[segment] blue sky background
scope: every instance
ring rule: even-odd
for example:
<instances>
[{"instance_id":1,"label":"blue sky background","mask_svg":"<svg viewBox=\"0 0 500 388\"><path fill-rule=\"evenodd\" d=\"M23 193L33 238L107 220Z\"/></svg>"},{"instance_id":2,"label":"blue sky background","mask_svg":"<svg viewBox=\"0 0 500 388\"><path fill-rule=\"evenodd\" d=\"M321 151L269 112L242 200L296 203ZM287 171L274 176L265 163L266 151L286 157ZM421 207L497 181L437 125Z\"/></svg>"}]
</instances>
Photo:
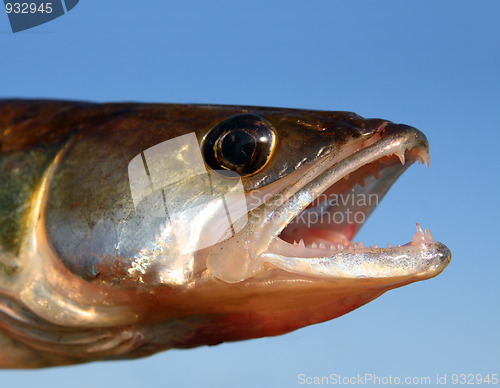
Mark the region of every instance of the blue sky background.
<instances>
[{"instance_id":1,"label":"blue sky background","mask_svg":"<svg viewBox=\"0 0 500 388\"><path fill-rule=\"evenodd\" d=\"M499 191L500 25L500 3L496 1L297 1L289 0L217 1L83 0L69 13L45 25L12 35L5 11L0 11L0 97L31 97L81 99L99 101L186 102L262 105L331 110L350 110L367 117L380 117L416 126L427 134L431 147L431 167L413 166L394 186L358 237L365 243L393 244L409 242L417 221L452 249L453 261L438 278L394 290L362 308L336 320L309 327L284 336L181 351L172 350L143 360L98 363L39 371L0 371L1 387L166 387L201 386L214 387L297 386L297 374L315 375L373 373L379 376L432 376L456 373L500 373L500 316Z\"/></svg>"}]
</instances>

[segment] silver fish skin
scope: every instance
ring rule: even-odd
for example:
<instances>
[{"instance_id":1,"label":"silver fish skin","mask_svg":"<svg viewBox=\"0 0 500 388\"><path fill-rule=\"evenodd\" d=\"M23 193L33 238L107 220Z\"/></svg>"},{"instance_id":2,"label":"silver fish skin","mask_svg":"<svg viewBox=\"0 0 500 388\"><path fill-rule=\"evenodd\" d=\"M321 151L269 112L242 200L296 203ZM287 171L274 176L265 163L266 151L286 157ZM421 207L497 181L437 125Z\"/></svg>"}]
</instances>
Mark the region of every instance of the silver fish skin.
<instances>
[{"instance_id":1,"label":"silver fish skin","mask_svg":"<svg viewBox=\"0 0 500 388\"><path fill-rule=\"evenodd\" d=\"M37 368L101 360L137 358L171 348L186 348L281 334L338 317L373 300L388 290L439 275L452 259L448 248L419 227L409 242L395 247L365 247L353 238L395 180L414 162L428 163L428 143L424 134L415 128L381 119L366 119L351 112L319 111L278 108L185 104L95 103L72 101L34 100L0 100L0 368Z\"/></svg>"}]
</instances>

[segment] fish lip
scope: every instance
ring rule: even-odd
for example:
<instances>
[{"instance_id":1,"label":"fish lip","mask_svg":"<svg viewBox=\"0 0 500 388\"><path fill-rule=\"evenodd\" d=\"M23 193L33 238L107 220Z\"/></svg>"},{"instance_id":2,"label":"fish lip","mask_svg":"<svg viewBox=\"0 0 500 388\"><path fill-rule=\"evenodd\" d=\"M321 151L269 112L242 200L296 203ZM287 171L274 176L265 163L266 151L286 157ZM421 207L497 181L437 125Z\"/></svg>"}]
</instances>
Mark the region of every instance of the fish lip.
<instances>
[{"instance_id":1,"label":"fish lip","mask_svg":"<svg viewBox=\"0 0 500 388\"><path fill-rule=\"evenodd\" d=\"M440 242L435 242L431 248L434 250L433 254L435 262L434 267L429 269L433 276L436 276L444 270L451 261L452 256L451 251L447 246ZM428 274L423 274L426 275ZM427 277L429 276L424 276Z\"/></svg>"}]
</instances>

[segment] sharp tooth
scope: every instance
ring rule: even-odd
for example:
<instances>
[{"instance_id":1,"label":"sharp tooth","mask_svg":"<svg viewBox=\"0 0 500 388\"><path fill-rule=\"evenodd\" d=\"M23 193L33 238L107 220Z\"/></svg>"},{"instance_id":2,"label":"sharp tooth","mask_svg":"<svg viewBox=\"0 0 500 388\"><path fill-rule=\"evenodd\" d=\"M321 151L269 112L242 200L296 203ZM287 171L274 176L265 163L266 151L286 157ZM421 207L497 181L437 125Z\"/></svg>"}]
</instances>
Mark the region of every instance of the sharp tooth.
<instances>
[{"instance_id":1,"label":"sharp tooth","mask_svg":"<svg viewBox=\"0 0 500 388\"><path fill-rule=\"evenodd\" d=\"M405 158L404 151L400 152L397 152L395 153L398 157L400 160L402 165L406 164L405 163Z\"/></svg>"},{"instance_id":2,"label":"sharp tooth","mask_svg":"<svg viewBox=\"0 0 500 388\"><path fill-rule=\"evenodd\" d=\"M339 249L345 249L343 244L339 243L341 244L338 244Z\"/></svg>"},{"instance_id":3,"label":"sharp tooth","mask_svg":"<svg viewBox=\"0 0 500 388\"><path fill-rule=\"evenodd\" d=\"M401 245L399 244L397 244L397 247L401 247Z\"/></svg>"},{"instance_id":4,"label":"sharp tooth","mask_svg":"<svg viewBox=\"0 0 500 388\"><path fill-rule=\"evenodd\" d=\"M425 237L427 240L427 241L431 242L435 242L435 241L430 232L428 229L425 229Z\"/></svg>"},{"instance_id":5,"label":"sharp tooth","mask_svg":"<svg viewBox=\"0 0 500 388\"><path fill-rule=\"evenodd\" d=\"M360 248L365 248L362 242L359 242L358 244Z\"/></svg>"},{"instance_id":6,"label":"sharp tooth","mask_svg":"<svg viewBox=\"0 0 500 388\"><path fill-rule=\"evenodd\" d=\"M390 248L391 246L388 242L387 244L387 248Z\"/></svg>"},{"instance_id":7,"label":"sharp tooth","mask_svg":"<svg viewBox=\"0 0 500 388\"><path fill-rule=\"evenodd\" d=\"M414 245L424 243L425 241L425 236L422 229L418 223L416 225L417 232L413 235L412 242Z\"/></svg>"},{"instance_id":8,"label":"sharp tooth","mask_svg":"<svg viewBox=\"0 0 500 388\"><path fill-rule=\"evenodd\" d=\"M428 168L430 164L429 155L426 153L424 152L420 155L419 155L423 161L423 163L425 163Z\"/></svg>"},{"instance_id":9,"label":"sharp tooth","mask_svg":"<svg viewBox=\"0 0 500 388\"><path fill-rule=\"evenodd\" d=\"M293 245L298 245L297 241L294 240Z\"/></svg>"},{"instance_id":10,"label":"sharp tooth","mask_svg":"<svg viewBox=\"0 0 500 388\"><path fill-rule=\"evenodd\" d=\"M330 247L331 250L336 250L336 246L333 244L331 244Z\"/></svg>"},{"instance_id":11,"label":"sharp tooth","mask_svg":"<svg viewBox=\"0 0 500 388\"><path fill-rule=\"evenodd\" d=\"M311 248L317 248L317 246L316 242L314 242L311 244Z\"/></svg>"},{"instance_id":12,"label":"sharp tooth","mask_svg":"<svg viewBox=\"0 0 500 388\"><path fill-rule=\"evenodd\" d=\"M373 176L377 179L378 179L380 174L380 170L377 168L373 174Z\"/></svg>"},{"instance_id":13,"label":"sharp tooth","mask_svg":"<svg viewBox=\"0 0 500 388\"><path fill-rule=\"evenodd\" d=\"M326 247L324 243L322 241L319 245L319 248L322 249L326 249Z\"/></svg>"},{"instance_id":14,"label":"sharp tooth","mask_svg":"<svg viewBox=\"0 0 500 388\"><path fill-rule=\"evenodd\" d=\"M373 248L378 248L378 246L379 245L375 244L374 243Z\"/></svg>"},{"instance_id":15,"label":"sharp tooth","mask_svg":"<svg viewBox=\"0 0 500 388\"><path fill-rule=\"evenodd\" d=\"M302 238L299 242L299 246L305 247L305 244L303 239Z\"/></svg>"}]
</instances>

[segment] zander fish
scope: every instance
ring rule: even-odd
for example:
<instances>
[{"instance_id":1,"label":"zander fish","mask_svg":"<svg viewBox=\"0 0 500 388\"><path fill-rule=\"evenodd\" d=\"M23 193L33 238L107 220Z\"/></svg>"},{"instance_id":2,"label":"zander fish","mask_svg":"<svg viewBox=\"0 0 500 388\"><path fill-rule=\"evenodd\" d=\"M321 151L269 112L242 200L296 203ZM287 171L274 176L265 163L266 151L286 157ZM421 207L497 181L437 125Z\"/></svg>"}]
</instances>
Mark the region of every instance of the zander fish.
<instances>
[{"instance_id":1,"label":"zander fish","mask_svg":"<svg viewBox=\"0 0 500 388\"><path fill-rule=\"evenodd\" d=\"M409 243L388 248L366 247L352 239L398 176L414 162L428 162L428 142L418 129L379 119L365 119L353 113L236 106L119 103L105 104L59 101L4 100L0 102L0 366L6 368L33 368L102 360L140 357L171 348L185 348L280 334L338 317L376 298L388 290L438 275L451 260L451 252L419 227Z\"/></svg>"}]
</instances>

